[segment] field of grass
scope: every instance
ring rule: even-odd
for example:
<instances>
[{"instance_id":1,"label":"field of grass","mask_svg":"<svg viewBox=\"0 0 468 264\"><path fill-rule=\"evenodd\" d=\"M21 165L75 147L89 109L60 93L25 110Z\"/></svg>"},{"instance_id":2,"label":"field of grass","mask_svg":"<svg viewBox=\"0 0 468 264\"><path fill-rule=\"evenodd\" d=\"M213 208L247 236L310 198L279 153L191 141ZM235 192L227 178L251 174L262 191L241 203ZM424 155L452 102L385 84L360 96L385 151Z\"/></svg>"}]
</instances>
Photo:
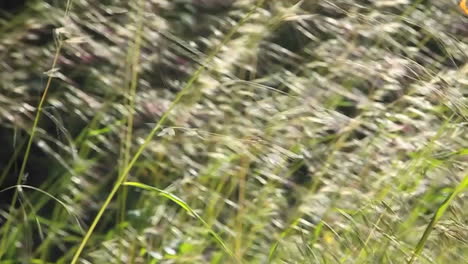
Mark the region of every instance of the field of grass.
<instances>
[{"instance_id":1,"label":"field of grass","mask_svg":"<svg viewBox=\"0 0 468 264\"><path fill-rule=\"evenodd\" d=\"M0 10L0 263L98 263L245 263L462 264L468 262L468 18L454 0L302 0L30 0L13 11Z\"/></svg>"}]
</instances>

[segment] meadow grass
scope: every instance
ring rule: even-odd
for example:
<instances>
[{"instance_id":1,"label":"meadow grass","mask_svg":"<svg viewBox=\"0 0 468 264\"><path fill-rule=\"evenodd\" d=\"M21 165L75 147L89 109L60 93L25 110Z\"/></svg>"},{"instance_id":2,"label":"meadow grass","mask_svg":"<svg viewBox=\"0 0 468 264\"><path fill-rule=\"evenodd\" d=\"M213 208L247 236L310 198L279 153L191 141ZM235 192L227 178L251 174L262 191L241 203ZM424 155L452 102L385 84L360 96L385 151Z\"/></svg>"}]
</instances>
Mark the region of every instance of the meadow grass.
<instances>
[{"instance_id":1,"label":"meadow grass","mask_svg":"<svg viewBox=\"0 0 468 264\"><path fill-rule=\"evenodd\" d=\"M69 1L65 3L33 1L17 14L0 19L0 52L3 58L0 89L0 136L10 139L6 156L0 151L2 196L9 202L1 204L0 263L463 263L468 262L468 236L466 190L468 186L467 89L468 80L466 19L454 3L435 1L398 2L336 1L234 1L232 5L215 1L111 1Z\"/></svg>"}]
</instances>

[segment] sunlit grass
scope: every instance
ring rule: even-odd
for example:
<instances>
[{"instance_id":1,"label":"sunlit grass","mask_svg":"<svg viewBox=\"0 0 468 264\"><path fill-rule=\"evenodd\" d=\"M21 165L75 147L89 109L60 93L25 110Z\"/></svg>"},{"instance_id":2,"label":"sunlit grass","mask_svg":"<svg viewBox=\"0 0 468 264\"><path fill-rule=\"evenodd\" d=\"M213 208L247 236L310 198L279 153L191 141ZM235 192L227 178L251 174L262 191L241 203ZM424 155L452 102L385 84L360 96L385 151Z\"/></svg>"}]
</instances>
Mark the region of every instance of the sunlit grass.
<instances>
[{"instance_id":1,"label":"sunlit grass","mask_svg":"<svg viewBox=\"0 0 468 264\"><path fill-rule=\"evenodd\" d=\"M467 48L466 21L455 3L436 1L337 1L270 1L238 0L231 6L228 1L84 1L62 3L34 1L9 20L0 18L0 53L3 57L0 88L0 141L6 151L0 150L0 195L9 201L0 206L1 263L281 263L463 263L468 261L466 190L467 152ZM62 35L55 43L51 30Z\"/></svg>"}]
</instances>

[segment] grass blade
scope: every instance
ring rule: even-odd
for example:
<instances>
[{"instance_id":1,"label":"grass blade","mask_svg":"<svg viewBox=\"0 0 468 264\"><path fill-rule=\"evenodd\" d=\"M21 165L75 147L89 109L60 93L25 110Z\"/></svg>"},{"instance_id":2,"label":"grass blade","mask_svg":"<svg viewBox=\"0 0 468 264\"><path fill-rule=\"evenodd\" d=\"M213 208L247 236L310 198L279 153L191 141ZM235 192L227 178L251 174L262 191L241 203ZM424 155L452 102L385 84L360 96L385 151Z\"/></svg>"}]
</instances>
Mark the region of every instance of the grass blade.
<instances>
[{"instance_id":1,"label":"grass blade","mask_svg":"<svg viewBox=\"0 0 468 264\"><path fill-rule=\"evenodd\" d=\"M178 205L182 208L187 212L192 215L199 220L214 238L219 245L223 248L224 251L234 258L234 254L226 245L226 244L218 234L212 230L208 223L198 214L185 202L180 198L171 193L161 189L141 183L137 182L124 182L123 185L127 186L131 186L146 190L155 192L159 195L168 199L172 201Z\"/></svg>"},{"instance_id":2,"label":"grass blade","mask_svg":"<svg viewBox=\"0 0 468 264\"><path fill-rule=\"evenodd\" d=\"M434 227L443 215L450 205L451 202L462 192L468 187L468 173L461 182L457 186L453 192L447 198L438 208L433 217L431 221L426 228L424 233L415 248L411 257L406 264L412 264L421 253L427 241L430 234Z\"/></svg>"}]
</instances>

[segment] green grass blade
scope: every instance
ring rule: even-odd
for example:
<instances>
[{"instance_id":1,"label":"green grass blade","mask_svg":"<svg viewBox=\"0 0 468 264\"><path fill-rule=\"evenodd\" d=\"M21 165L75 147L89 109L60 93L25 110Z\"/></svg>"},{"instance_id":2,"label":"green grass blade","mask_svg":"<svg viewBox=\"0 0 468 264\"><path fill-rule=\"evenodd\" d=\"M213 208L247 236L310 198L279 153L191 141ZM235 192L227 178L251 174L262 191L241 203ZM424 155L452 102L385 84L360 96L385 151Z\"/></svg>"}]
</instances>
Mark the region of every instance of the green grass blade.
<instances>
[{"instance_id":1,"label":"green grass blade","mask_svg":"<svg viewBox=\"0 0 468 264\"><path fill-rule=\"evenodd\" d=\"M412 264L421 253L426 243L431 232L438 221L444 214L450 205L453 200L462 192L468 187L468 173L461 182L457 186L453 192L447 198L438 208L433 217L431 221L426 228L421 238L415 248L411 257L406 264Z\"/></svg>"},{"instance_id":2,"label":"green grass blade","mask_svg":"<svg viewBox=\"0 0 468 264\"><path fill-rule=\"evenodd\" d=\"M226 244L218 234L214 231L212 229L206 221L198 214L185 202L180 198L171 193L161 189L141 183L137 182L124 182L123 185L127 186L131 186L146 190L155 192L159 195L168 199L172 201L178 205L182 208L187 212L192 215L199 220L214 238L216 242L220 245L227 254L234 258L234 254L226 245Z\"/></svg>"},{"instance_id":3,"label":"green grass blade","mask_svg":"<svg viewBox=\"0 0 468 264\"><path fill-rule=\"evenodd\" d=\"M66 210L68 214L74 217L75 221L76 221L80 231L84 233L84 231L80 223L79 217L74 214L72 210L66 203L62 201L58 198L51 194L39 188L32 186L22 184L24 185L14 185L0 190L0 193L9 190L16 188L17 189L21 188L30 189L36 191L45 195L52 199L58 203Z\"/></svg>"}]
</instances>

